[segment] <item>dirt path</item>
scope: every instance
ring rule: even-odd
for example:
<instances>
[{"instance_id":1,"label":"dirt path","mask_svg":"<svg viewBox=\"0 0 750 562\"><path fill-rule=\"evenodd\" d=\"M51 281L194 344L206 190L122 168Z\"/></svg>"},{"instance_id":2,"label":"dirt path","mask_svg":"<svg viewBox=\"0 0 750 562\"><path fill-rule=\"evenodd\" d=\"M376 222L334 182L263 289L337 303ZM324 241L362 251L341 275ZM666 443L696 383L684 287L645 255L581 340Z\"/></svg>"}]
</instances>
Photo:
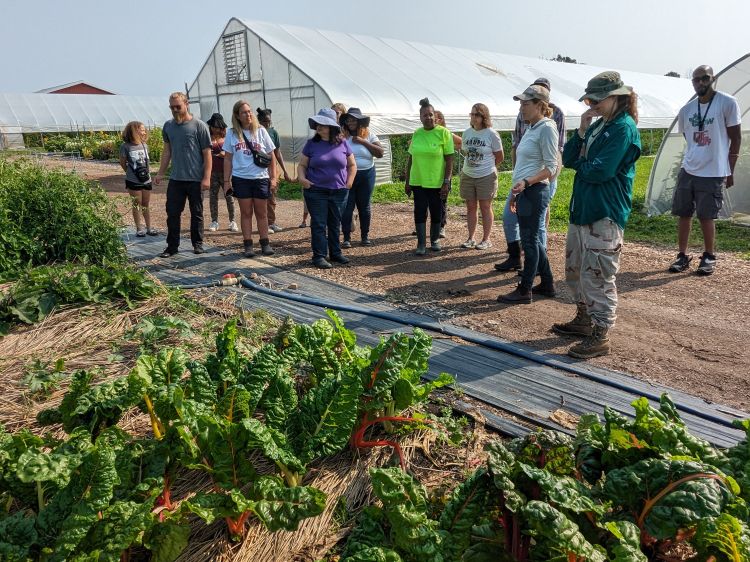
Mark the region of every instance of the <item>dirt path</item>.
<instances>
[{"instance_id":1,"label":"dirt path","mask_svg":"<svg viewBox=\"0 0 750 562\"><path fill-rule=\"evenodd\" d=\"M356 235L353 248L345 251L352 263L321 272L310 265L309 229L296 228L302 217L302 202L282 200L277 208L278 223L288 228L271 236L276 252L273 263L386 297L390 301L444 318L452 318L451 322L554 353L564 353L573 341L550 332L551 323L570 319L574 312L565 282L557 281L558 298L543 299L526 306L508 306L496 302L497 295L509 292L517 282L516 272L502 275L494 271L493 264L504 259L504 241L499 224L493 231L494 248L486 251L459 248L465 237L465 209L452 207L443 251L423 257L414 256L415 238L410 235L413 228L412 207L404 204L379 205L375 207L371 236L375 243L371 248L358 247ZM649 381L672 386L708 399L750 411L750 262L721 252L716 274L709 277L665 272L675 249L627 243L624 249L618 281L619 298L618 323L611 333L613 354L590 361L595 364L627 372ZM100 181L110 194L124 194L122 173L112 165L77 164L78 172ZM206 232L206 243L241 250L241 235L227 232L226 207L220 202L221 232ZM550 235L550 259L556 280L563 280L565 234ZM164 187L154 190L151 208L156 228L165 229ZM132 218L124 205L125 222L132 225ZM183 220L183 235L187 224L187 210ZM206 227L208 223L208 202L206 198ZM190 247L186 240L183 251Z\"/></svg>"}]
</instances>

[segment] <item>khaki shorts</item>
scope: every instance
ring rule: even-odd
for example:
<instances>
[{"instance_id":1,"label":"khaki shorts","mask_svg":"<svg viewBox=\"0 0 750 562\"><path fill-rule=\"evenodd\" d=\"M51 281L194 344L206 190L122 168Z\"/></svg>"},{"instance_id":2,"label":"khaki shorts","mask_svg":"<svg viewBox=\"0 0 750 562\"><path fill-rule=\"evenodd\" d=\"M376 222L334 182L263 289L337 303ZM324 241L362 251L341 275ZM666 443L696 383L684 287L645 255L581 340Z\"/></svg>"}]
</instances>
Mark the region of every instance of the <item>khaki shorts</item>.
<instances>
[{"instance_id":1,"label":"khaki shorts","mask_svg":"<svg viewBox=\"0 0 750 562\"><path fill-rule=\"evenodd\" d=\"M497 192L497 171L488 175L478 178L474 178L462 173L460 176L460 196L465 200L493 200Z\"/></svg>"},{"instance_id":2,"label":"khaki shorts","mask_svg":"<svg viewBox=\"0 0 750 562\"><path fill-rule=\"evenodd\" d=\"M677 184L673 195L672 214L681 217L692 217L694 212L698 219L717 219L723 204L723 189L726 183L726 177L702 177L691 175L681 168L678 175Z\"/></svg>"}]
</instances>

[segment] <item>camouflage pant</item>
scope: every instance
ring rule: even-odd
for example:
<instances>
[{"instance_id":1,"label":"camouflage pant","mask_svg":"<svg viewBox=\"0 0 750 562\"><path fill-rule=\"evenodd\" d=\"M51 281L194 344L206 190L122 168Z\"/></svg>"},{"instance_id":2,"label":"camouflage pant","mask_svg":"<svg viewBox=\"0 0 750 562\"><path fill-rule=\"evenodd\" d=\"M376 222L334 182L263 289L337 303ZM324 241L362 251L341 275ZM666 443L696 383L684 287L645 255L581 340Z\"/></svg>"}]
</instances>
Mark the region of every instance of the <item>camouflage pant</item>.
<instances>
[{"instance_id":1,"label":"camouflage pant","mask_svg":"<svg viewBox=\"0 0 750 562\"><path fill-rule=\"evenodd\" d=\"M565 269L566 281L570 287L576 303L585 305L594 324L610 329L615 323L616 317L617 295L615 276L618 271L623 239L623 230L614 222L606 218L587 225L569 225L566 242L566 264Z\"/></svg>"}]
</instances>

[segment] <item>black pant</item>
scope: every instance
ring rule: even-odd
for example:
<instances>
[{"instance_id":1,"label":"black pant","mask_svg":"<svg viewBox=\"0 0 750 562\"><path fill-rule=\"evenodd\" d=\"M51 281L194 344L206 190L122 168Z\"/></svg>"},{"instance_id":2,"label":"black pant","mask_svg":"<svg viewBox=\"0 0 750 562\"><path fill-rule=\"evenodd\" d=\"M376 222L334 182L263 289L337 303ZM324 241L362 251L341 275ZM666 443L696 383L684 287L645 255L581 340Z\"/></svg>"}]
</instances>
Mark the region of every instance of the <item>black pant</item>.
<instances>
[{"instance_id":1,"label":"black pant","mask_svg":"<svg viewBox=\"0 0 750 562\"><path fill-rule=\"evenodd\" d=\"M440 224L442 215L441 188L425 188L418 186L412 186L412 191L414 198L414 218L415 224L427 223L427 212L429 207L431 224Z\"/></svg>"},{"instance_id":2,"label":"black pant","mask_svg":"<svg viewBox=\"0 0 750 562\"><path fill-rule=\"evenodd\" d=\"M167 224L167 250L172 251L177 251L180 241L181 215L184 210L186 200L188 200L191 217L190 225L191 241L193 245L202 244L203 240L203 193L200 182L170 180L168 184L166 202Z\"/></svg>"}]
</instances>

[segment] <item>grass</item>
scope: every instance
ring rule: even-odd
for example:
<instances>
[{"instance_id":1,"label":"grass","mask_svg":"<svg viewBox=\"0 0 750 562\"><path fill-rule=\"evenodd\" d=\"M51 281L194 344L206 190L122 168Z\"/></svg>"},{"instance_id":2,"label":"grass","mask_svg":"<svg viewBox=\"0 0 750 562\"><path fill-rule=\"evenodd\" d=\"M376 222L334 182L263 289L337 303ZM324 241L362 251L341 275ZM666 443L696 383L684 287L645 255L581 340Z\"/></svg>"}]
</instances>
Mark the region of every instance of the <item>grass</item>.
<instances>
[{"instance_id":1,"label":"grass","mask_svg":"<svg viewBox=\"0 0 750 562\"><path fill-rule=\"evenodd\" d=\"M677 222L675 217L668 214L649 218L643 210L650 172L654 161L654 157L643 157L637 162L633 193L633 211L625 231L626 240L676 248ZM717 221L716 226L717 231L716 238L719 251L737 252L745 259L750 260L750 229L727 221ZM568 225L568 207L572 191L574 172L565 168L559 177L557 191L551 205L550 231L555 232L566 232ZM380 203L409 202L405 195L403 181L377 185L372 202ZM499 186L498 195L493 206L497 222L501 221L504 203L511 186L511 173L501 172L498 179ZM298 184L282 182L279 191L279 197L286 199L301 199L301 190ZM690 239L690 246L698 249L702 248L702 238L697 220L694 220L693 228ZM453 187L449 197L449 205L463 206L464 202L459 196L458 178L454 176Z\"/></svg>"}]
</instances>

